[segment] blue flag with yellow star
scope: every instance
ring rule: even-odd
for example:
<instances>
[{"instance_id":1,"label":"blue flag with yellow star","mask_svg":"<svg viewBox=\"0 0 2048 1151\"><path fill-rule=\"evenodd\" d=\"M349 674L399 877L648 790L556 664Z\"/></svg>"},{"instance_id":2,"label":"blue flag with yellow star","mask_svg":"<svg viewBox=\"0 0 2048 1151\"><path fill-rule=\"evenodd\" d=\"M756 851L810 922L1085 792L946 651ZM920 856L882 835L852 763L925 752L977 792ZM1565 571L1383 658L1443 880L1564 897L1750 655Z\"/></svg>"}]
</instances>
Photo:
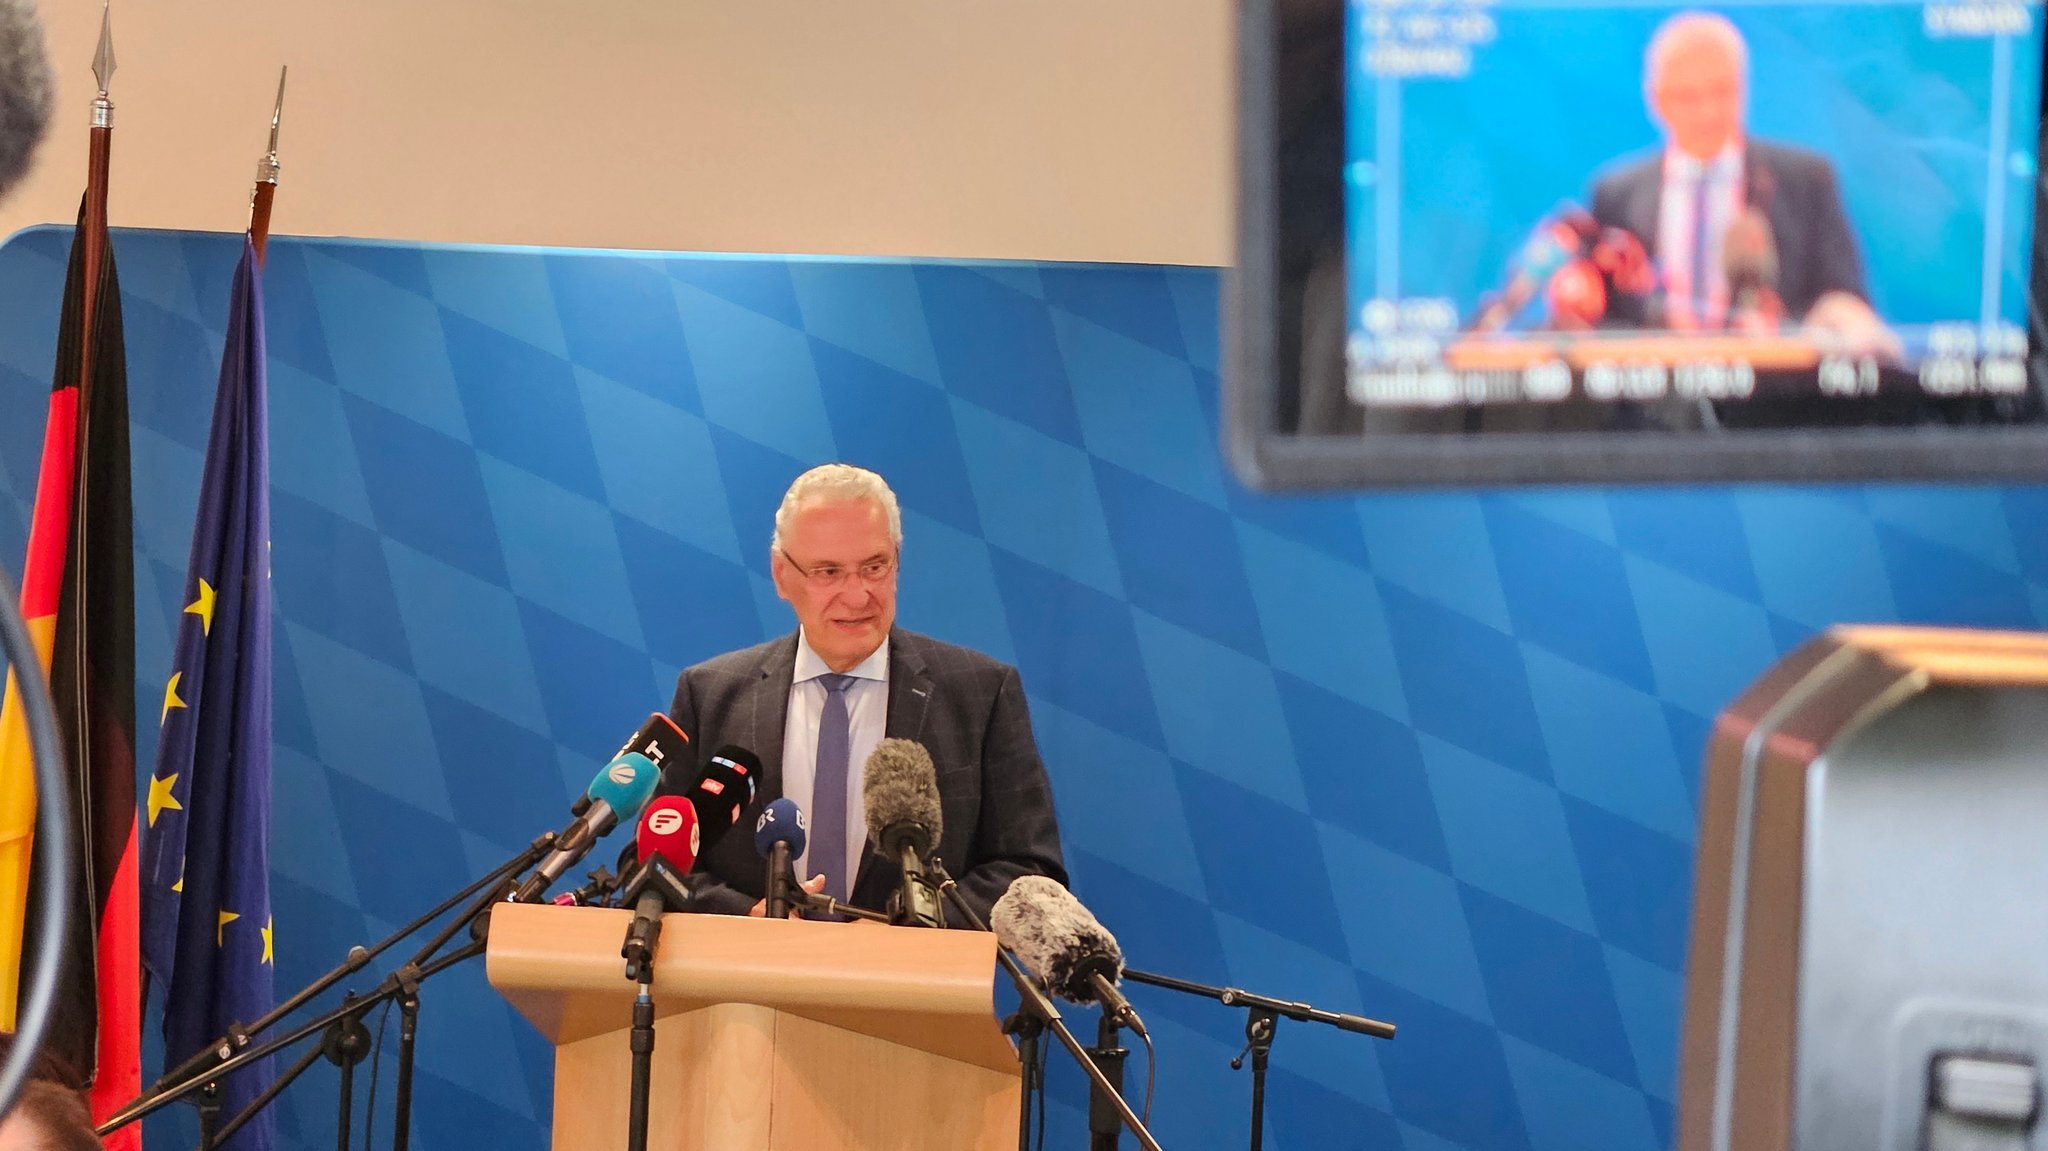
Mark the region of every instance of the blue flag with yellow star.
<instances>
[{"instance_id":1,"label":"blue flag with yellow star","mask_svg":"<svg viewBox=\"0 0 2048 1151\"><path fill-rule=\"evenodd\" d=\"M175 1066L237 1023L250 1024L274 1006L272 927L267 865L272 749L272 657L265 349L260 263L247 242L233 284L226 340L200 493L172 669L163 696L157 754L146 797L140 878L143 966L161 997L166 1066ZM237 1114L272 1078L267 1061L227 1079L221 1122ZM222 1145L232 1151L270 1151L275 1129L265 1113Z\"/></svg>"}]
</instances>

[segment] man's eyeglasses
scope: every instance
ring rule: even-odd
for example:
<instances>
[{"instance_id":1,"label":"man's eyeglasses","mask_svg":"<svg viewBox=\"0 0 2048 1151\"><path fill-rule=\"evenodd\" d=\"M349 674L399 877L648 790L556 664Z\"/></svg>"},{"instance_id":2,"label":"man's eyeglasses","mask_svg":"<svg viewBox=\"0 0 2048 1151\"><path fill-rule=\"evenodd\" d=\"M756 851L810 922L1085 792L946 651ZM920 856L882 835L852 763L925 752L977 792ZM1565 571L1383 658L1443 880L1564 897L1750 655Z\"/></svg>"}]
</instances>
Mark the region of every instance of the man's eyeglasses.
<instances>
[{"instance_id":1,"label":"man's eyeglasses","mask_svg":"<svg viewBox=\"0 0 2048 1151\"><path fill-rule=\"evenodd\" d=\"M844 585L850 576L856 575L866 584L877 584L888 578L896 568L896 557L875 557L851 568L828 563L806 568L795 560L786 550L781 550L782 556L804 579L811 587L821 590L833 589Z\"/></svg>"}]
</instances>

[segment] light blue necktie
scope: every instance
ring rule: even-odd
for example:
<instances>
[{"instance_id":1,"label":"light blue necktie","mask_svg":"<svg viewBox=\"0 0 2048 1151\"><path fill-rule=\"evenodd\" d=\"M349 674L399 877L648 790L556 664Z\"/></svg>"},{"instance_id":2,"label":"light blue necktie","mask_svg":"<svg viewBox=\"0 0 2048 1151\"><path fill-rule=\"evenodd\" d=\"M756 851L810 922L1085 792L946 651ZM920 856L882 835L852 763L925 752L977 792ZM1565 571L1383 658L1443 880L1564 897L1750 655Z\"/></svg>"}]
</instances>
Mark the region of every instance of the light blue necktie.
<instances>
[{"instance_id":1,"label":"light blue necktie","mask_svg":"<svg viewBox=\"0 0 2048 1151\"><path fill-rule=\"evenodd\" d=\"M825 893L842 902L847 899L852 877L845 874L847 867L848 786L850 750L850 721L845 692L857 679L852 675L826 674L815 677L827 690L819 724L816 750L809 847L812 871L827 875Z\"/></svg>"},{"instance_id":2,"label":"light blue necktie","mask_svg":"<svg viewBox=\"0 0 2048 1151\"><path fill-rule=\"evenodd\" d=\"M1702 165L1698 174L1693 201L1692 274L1692 301L1694 317L1699 328L1704 329L1708 326L1709 284L1709 193L1714 173L1712 165Z\"/></svg>"}]
</instances>

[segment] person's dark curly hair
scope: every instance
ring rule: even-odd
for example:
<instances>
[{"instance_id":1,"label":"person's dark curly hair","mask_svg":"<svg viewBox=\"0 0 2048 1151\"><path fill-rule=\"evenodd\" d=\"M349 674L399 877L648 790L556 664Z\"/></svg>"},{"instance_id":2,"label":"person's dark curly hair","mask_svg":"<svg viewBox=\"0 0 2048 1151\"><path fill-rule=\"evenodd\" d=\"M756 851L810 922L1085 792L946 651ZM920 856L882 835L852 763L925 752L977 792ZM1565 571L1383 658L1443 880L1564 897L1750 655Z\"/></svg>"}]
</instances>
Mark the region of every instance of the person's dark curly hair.
<instances>
[{"instance_id":1,"label":"person's dark curly hair","mask_svg":"<svg viewBox=\"0 0 2048 1151\"><path fill-rule=\"evenodd\" d=\"M94 1132L90 1112L77 1075L57 1061L39 1057L13 1108L0 1121L0 1151L101 1151L102 1145ZM0 1032L0 1062L13 1046L13 1035Z\"/></svg>"}]
</instances>

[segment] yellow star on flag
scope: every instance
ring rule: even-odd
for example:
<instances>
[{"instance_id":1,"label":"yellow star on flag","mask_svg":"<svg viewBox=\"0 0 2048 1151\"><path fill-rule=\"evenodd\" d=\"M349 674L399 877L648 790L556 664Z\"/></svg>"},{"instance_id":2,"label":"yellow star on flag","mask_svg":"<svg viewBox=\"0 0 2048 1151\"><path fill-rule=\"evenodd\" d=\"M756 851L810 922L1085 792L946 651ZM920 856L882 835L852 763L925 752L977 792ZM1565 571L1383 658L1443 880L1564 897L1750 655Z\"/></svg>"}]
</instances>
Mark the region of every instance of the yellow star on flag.
<instances>
[{"instance_id":1,"label":"yellow star on flag","mask_svg":"<svg viewBox=\"0 0 2048 1151\"><path fill-rule=\"evenodd\" d=\"M263 953L261 963L274 965L273 944L273 927L274 919L267 919L265 926L260 930L263 941Z\"/></svg>"},{"instance_id":2,"label":"yellow star on flag","mask_svg":"<svg viewBox=\"0 0 2048 1151\"><path fill-rule=\"evenodd\" d=\"M210 635L210 626L216 599L216 592L202 577L198 582L198 592L196 600L183 609L186 614L197 614L201 618L203 634Z\"/></svg>"},{"instance_id":3,"label":"yellow star on flag","mask_svg":"<svg viewBox=\"0 0 2048 1151\"><path fill-rule=\"evenodd\" d=\"M239 914L223 910L218 913L217 934L217 946L224 944L224 927L229 923L240 918Z\"/></svg>"},{"instance_id":4,"label":"yellow star on flag","mask_svg":"<svg viewBox=\"0 0 2048 1151\"><path fill-rule=\"evenodd\" d=\"M166 777L152 777L150 781L147 800L147 818L148 826L153 827L160 813L167 808L173 810L183 810L182 806L174 796L172 790L179 776L173 774ZM182 890L182 876L178 887L172 890Z\"/></svg>"},{"instance_id":5,"label":"yellow star on flag","mask_svg":"<svg viewBox=\"0 0 2048 1151\"><path fill-rule=\"evenodd\" d=\"M168 712L173 709L182 709L188 705L177 695L177 689L182 677L182 672L173 672L166 686L162 714L160 718L160 726L167 721Z\"/></svg>"},{"instance_id":6,"label":"yellow star on flag","mask_svg":"<svg viewBox=\"0 0 2048 1151\"><path fill-rule=\"evenodd\" d=\"M184 879L182 872L180 879L172 886L171 891L182 894Z\"/></svg>"}]
</instances>

